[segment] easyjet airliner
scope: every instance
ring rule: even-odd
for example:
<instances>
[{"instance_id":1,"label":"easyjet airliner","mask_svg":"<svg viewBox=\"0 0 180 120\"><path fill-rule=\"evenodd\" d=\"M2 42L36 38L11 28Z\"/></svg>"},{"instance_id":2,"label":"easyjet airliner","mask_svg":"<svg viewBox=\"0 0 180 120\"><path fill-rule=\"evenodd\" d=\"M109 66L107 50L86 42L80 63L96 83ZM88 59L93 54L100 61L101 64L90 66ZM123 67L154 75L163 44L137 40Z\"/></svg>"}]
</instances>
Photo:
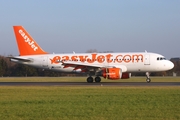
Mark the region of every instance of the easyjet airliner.
<instances>
[{"instance_id":1,"label":"easyjet airliner","mask_svg":"<svg viewBox=\"0 0 180 120\"><path fill-rule=\"evenodd\" d=\"M130 78L132 72L145 72L147 77L146 81L149 82L151 81L149 74L151 72L166 71L171 69L175 66L174 65L171 61L165 59L165 57L156 53L142 52L114 53L91 53L75 54L77 53L69 54L50 54L44 51L22 26L13 26L20 55L18 56L10 57L11 61L18 63L27 65L47 70L50 70L62 72L86 72L89 76L86 81L90 83L94 81L96 82L100 82L101 80L100 76L101 76L107 79L113 80Z\"/></svg>"}]
</instances>

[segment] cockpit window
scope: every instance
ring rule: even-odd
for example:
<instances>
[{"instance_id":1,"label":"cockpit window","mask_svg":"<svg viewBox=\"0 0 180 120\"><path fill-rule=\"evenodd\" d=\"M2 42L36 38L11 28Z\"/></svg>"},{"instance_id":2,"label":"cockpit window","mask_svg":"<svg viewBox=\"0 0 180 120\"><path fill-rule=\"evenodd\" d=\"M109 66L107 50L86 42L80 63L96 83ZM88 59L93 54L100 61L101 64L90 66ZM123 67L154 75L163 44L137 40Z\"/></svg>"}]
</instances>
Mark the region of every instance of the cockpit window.
<instances>
[{"instance_id":1,"label":"cockpit window","mask_svg":"<svg viewBox=\"0 0 180 120\"><path fill-rule=\"evenodd\" d=\"M162 57L158 57L157 59L158 61L161 60L166 60L166 58Z\"/></svg>"}]
</instances>

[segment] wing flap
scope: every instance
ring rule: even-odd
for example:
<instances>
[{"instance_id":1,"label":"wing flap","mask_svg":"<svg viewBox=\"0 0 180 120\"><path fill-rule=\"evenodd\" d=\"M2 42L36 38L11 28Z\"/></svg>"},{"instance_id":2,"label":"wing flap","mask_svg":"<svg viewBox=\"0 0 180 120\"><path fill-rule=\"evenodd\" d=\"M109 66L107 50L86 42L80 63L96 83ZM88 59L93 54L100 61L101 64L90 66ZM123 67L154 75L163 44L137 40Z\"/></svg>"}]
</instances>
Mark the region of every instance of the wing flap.
<instances>
[{"instance_id":1,"label":"wing flap","mask_svg":"<svg viewBox=\"0 0 180 120\"><path fill-rule=\"evenodd\" d=\"M76 62L63 62L62 65L64 65L64 68L70 67L74 67L76 69L85 68L83 67L87 67L100 68L105 66L93 64L82 63Z\"/></svg>"}]
</instances>

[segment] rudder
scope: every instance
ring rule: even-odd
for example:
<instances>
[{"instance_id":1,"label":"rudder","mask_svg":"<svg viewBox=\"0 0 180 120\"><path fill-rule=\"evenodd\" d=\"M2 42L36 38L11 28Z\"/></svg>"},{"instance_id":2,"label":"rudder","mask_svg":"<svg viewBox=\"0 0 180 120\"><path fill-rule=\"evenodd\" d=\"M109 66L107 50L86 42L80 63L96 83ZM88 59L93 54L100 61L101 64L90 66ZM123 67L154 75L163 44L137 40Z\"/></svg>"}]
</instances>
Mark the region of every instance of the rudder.
<instances>
[{"instance_id":1,"label":"rudder","mask_svg":"<svg viewBox=\"0 0 180 120\"><path fill-rule=\"evenodd\" d=\"M18 47L20 55L20 56L27 55L35 55L42 54L46 54L48 53L44 51L36 42L28 33L22 26L13 26L16 39L16 40Z\"/></svg>"}]
</instances>

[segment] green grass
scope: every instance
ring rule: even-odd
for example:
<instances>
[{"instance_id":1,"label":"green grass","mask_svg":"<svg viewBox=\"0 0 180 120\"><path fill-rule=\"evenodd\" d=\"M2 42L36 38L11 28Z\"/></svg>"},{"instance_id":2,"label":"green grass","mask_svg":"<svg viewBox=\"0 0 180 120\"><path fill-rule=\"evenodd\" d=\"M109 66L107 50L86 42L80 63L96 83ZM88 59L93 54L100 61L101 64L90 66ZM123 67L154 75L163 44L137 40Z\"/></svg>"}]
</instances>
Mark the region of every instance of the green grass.
<instances>
[{"instance_id":1,"label":"green grass","mask_svg":"<svg viewBox=\"0 0 180 120\"><path fill-rule=\"evenodd\" d=\"M0 82L86 82L86 78L88 77L0 77ZM110 80L102 78L102 81L100 82L146 82L146 77L133 77L129 79ZM151 82L180 82L180 77L151 77Z\"/></svg>"},{"instance_id":2,"label":"green grass","mask_svg":"<svg viewBox=\"0 0 180 120\"><path fill-rule=\"evenodd\" d=\"M16 87L12 87L0 86L0 119L5 120L58 120L56 119L65 120L115 120L140 120L180 120L180 87L116 87L39 87L24 87L20 86Z\"/></svg>"}]
</instances>

